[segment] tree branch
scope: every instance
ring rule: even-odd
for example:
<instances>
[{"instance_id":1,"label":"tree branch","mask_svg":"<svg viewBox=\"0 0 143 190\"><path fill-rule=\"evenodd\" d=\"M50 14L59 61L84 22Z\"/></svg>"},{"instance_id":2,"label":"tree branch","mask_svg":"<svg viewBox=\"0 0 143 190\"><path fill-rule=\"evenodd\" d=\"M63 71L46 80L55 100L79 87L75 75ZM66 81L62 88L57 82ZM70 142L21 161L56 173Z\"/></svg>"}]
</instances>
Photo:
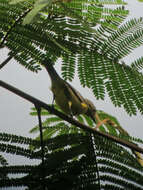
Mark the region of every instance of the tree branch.
<instances>
[{"instance_id":1,"label":"tree branch","mask_svg":"<svg viewBox=\"0 0 143 190\"><path fill-rule=\"evenodd\" d=\"M8 57L7 58L7 59L0 64L0 70L14 57L10 56Z\"/></svg>"},{"instance_id":2,"label":"tree branch","mask_svg":"<svg viewBox=\"0 0 143 190\"><path fill-rule=\"evenodd\" d=\"M86 125L81 123L65 114L61 112L60 112L52 107L30 95L8 84L0 80L0 86L8 90L34 104L47 110L52 114L53 114L70 123L84 130L89 132L103 137L113 141L129 148L138 152L143 153L143 148L139 147L136 145L132 143L125 140L119 138L106 133L104 133L100 131L98 131L94 128L92 128Z\"/></svg>"}]
</instances>

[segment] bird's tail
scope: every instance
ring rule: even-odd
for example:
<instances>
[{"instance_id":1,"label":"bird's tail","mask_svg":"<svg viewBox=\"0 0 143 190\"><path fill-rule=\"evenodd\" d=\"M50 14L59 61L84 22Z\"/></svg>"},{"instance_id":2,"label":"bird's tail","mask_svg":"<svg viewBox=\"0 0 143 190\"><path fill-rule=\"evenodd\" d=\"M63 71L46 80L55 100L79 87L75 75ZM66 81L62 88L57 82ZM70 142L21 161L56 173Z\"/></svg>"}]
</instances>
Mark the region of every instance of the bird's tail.
<instances>
[{"instance_id":1,"label":"bird's tail","mask_svg":"<svg viewBox=\"0 0 143 190\"><path fill-rule=\"evenodd\" d=\"M52 81L56 80L60 78L58 74L54 68L53 65L52 61L49 59L45 59L47 60L44 60L42 64L43 64L43 65L46 69L49 74Z\"/></svg>"}]
</instances>

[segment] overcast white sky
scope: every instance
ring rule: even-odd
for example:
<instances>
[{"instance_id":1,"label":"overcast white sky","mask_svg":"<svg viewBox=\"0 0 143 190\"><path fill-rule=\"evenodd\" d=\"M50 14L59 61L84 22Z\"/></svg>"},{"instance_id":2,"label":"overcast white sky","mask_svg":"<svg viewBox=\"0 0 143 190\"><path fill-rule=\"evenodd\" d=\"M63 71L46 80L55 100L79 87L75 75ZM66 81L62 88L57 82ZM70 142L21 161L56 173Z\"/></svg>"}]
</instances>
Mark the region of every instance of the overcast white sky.
<instances>
[{"instance_id":1,"label":"overcast white sky","mask_svg":"<svg viewBox=\"0 0 143 190\"><path fill-rule=\"evenodd\" d=\"M29 115L30 109L33 105L19 97L13 94L8 91L1 88L0 91L0 132L6 132L26 136L30 136L29 131L37 122L37 118L32 117ZM45 70L40 71L37 75L27 70L13 60L3 68L0 72L0 79L24 91L29 94L38 98L47 103L51 103L52 99L52 94L49 89L50 83L49 76ZM115 108L108 97L103 101L97 101L89 89L82 88L78 81L74 80L72 84L75 88L79 89L79 91L90 99L94 102L97 108L105 111L117 117L122 126L133 136L143 138L143 117L139 114L136 116L129 117L125 111L121 108ZM135 0L129 0L129 8L131 12L130 17L138 17L142 16L143 7L143 3L139 3ZM126 60L128 63L135 59L138 56L142 56L143 48L139 48L135 52L130 55ZM0 50L0 63L6 59L7 54L7 50ZM56 66L58 70L60 69Z\"/></svg>"}]
</instances>

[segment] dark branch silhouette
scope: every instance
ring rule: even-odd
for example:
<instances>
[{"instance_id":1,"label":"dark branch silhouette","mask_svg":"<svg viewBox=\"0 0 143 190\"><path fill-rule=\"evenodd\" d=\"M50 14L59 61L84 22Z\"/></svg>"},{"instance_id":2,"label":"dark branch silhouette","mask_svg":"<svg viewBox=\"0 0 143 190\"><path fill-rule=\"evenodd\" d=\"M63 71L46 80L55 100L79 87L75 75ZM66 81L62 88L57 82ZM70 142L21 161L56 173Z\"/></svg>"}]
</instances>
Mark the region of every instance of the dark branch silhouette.
<instances>
[{"instance_id":1,"label":"dark branch silhouette","mask_svg":"<svg viewBox=\"0 0 143 190\"><path fill-rule=\"evenodd\" d=\"M47 110L52 114L53 114L70 123L84 130L89 132L103 137L113 141L129 148L138 152L143 153L143 148L139 147L136 145L132 143L125 140L119 138L106 133L100 132L102 131L98 131L94 128L91 128L90 126L83 124L72 118L67 115L63 114L65 113L60 112L52 107L30 95L8 84L0 80L0 86L14 93L30 102L39 107L41 107Z\"/></svg>"},{"instance_id":2,"label":"dark branch silhouette","mask_svg":"<svg viewBox=\"0 0 143 190\"><path fill-rule=\"evenodd\" d=\"M38 121L39 125L40 137L41 151L42 165L41 164L42 168L41 167L42 171L42 182L41 180L42 184L43 190L45 190L45 166L44 168L45 162L45 157L44 159L45 153L44 147L43 136L42 127L41 112L41 107L38 107L40 106L35 104L35 107L37 111L38 115Z\"/></svg>"},{"instance_id":3,"label":"dark branch silhouette","mask_svg":"<svg viewBox=\"0 0 143 190\"><path fill-rule=\"evenodd\" d=\"M7 58L7 59L3 61L0 65L0 70L14 57L10 56L8 57Z\"/></svg>"}]
</instances>

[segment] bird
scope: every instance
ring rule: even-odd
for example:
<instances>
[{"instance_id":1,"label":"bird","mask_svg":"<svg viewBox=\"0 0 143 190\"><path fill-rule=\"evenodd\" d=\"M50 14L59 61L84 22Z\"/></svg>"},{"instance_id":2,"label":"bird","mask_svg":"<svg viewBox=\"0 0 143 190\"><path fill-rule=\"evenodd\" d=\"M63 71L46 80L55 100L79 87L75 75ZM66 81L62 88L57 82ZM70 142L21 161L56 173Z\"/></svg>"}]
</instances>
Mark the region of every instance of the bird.
<instances>
[{"instance_id":1,"label":"bird","mask_svg":"<svg viewBox=\"0 0 143 190\"><path fill-rule=\"evenodd\" d=\"M98 114L97 113L96 108L92 102L92 101L82 96L79 91L78 91L71 85L66 81L61 78L58 74L53 66L53 63L48 59L47 59L43 61L42 65L44 66L48 73L50 77L51 81L51 90L53 94L53 102L55 101L56 103L64 113L73 117L81 114L84 114L91 118L97 125L96 124L96 128L99 128L100 126L108 121L108 119L103 119L105 120L101 121Z\"/></svg>"},{"instance_id":2,"label":"bird","mask_svg":"<svg viewBox=\"0 0 143 190\"><path fill-rule=\"evenodd\" d=\"M53 101L54 103L54 99L56 103L64 113L73 117L78 115L83 114L87 115L89 117L95 122L96 126L95 128L98 129L101 125L106 124L108 124L113 127L117 129L121 132L119 133L129 136L129 135L124 129L119 126L116 125L115 122L111 121L111 119L107 118L101 120L98 114L95 106L92 101L88 99L83 97L77 90L66 81L61 78L58 74L53 66L53 64L50 59L45 59L42 64L45 68L49 74L51 81L51 89L53 93ZM141 155L139 152L133 151L133 152L135 155L139 164L143 167L143 160Z\"/></svg>"}]
</instances>

